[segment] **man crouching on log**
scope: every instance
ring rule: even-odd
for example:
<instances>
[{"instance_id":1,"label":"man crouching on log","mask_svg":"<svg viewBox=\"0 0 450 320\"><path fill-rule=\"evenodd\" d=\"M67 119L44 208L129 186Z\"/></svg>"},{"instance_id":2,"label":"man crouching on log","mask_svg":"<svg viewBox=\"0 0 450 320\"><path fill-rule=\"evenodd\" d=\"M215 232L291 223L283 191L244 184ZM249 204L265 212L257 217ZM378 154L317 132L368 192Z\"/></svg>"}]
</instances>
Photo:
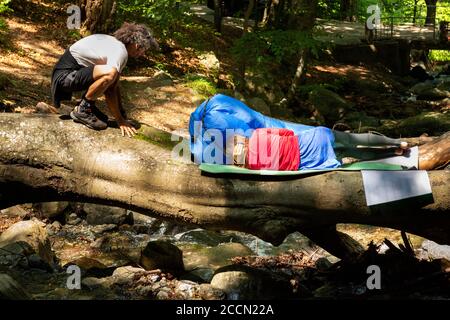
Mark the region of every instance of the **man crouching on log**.
<instances>
[{"instance_id":1,"label":"man crouching on log","mask_svg":"<svg viewBox=\"0 0 450 320\"><path fill-rule=\"evenodd\" d=\"M59 108L62 100L71 100L73 92L84 91L81 101L70 114L71 118L76 122L81 123L94 130L107 129L108 116L103 113L96 107L95 102L104 93L107 106L116 120L123 136L126 134L130 137L136 133L136 129L127 120L122 107L121 98L118 84L120 76L127 62L128 57L137 58L144 56L146 51L152 48L160 49L151 32L144 24L125 23L112 36L104 34L94 34L84 38L71 45L60 58L53 70L52 77L52 95L54 107Z\"/></svg>"}]
</instances>

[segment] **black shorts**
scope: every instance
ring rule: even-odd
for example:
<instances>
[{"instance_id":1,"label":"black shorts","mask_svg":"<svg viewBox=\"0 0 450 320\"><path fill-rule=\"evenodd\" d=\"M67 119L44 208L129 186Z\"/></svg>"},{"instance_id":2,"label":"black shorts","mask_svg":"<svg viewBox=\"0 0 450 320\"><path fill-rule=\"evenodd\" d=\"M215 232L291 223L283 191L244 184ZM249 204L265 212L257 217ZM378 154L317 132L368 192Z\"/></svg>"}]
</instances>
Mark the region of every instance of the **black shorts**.
<instances>
[{"instance_id":1,"label":"black shorts","mask_svg":"<svg viewBox=\"0 0 450 320\"><path fill-rule=\"evenodd\" d=\"M64 70L57 82L57 86L58 90L65 92L74 92L86 90L91 86L94 82L93 74L94 66L84 67L80 69L76 70Z\"/></svg>"},{"instance_id":2,"label":"black shorts","mask_svg":"<svg viewBox=\"0 0 450 320\"><path fill-rule=\"evenodd\" d=\"M73 91L74 92L87 90L94 82L93 73L94 66L85 67L78 64L74 57L70 54L70 50L68 48L60 58L53 70L52 77L52 99L54 103L54 106L59 107L62 100L71 100Z\"/></svg>"}]
</instances>

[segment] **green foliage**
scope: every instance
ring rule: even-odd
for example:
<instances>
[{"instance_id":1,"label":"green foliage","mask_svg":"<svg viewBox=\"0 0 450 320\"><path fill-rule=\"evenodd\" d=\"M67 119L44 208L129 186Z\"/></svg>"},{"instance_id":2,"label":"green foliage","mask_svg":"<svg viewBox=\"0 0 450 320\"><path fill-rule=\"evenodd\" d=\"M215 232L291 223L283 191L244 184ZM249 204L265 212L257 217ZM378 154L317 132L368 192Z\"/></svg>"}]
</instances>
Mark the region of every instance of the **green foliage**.
<instances>
[{"instance_id":1,"label":"green foliage","mask_svg":"<svg viewBox=\"0 0 450 320\"><path fill-rule=\"evenodd\" d=\"M339 19L340 17L340 3L339 1L331 0L320 0L318 1L317 10L317 16L322 18L329 19Z\"/></svg>"},{"instance_id":2,"label":"green foliage","mask_svg":"<svg viewBox=\"0 0 450 320\"><path fill-rule=\"evenodd\" d=\"M429 59L432 61L437 61L450 62L450 52L446 50L430 50L429 55Z\"/></svg>"},{"instance_id":3,"label":"green foliage","mask_svg":"<svg viewBox=\"0 0 450 320\"><path fill-rule=\"evenodd\" d=\"M80 30L76 30L74 29L72 30L68 30L67 32L67 36L75 41L81 40L82 36L79 31Z\"/></svg>"},{"instance_id":4,"label":"green foliage","mask_svg":"<svg viewBox=\"0 0 450 320\"><path fill-rule=\"evenodd\" d=\"M12 1L10 0L0 0L0 14L7 12L11 12L12 11L9 7L8 4Z\"/></svg>"},{"instance_id":5,"label":"green foliage","mask_svg":"<svg viewBox=\"0 0 450 320\"><path fill-rule=\"evenodd\" d=\"M193 75L189 74L185 76L186 82L186 86L190 87L191 88L203 98L207 99L205 98L215 95L218 91L214 83L211 82L208 78L198 75Z\"/></svg>"},{"instance_id":6,"label":"green foliage","mask_svg":"<svg viewBox=\"0 0 450 320\"><path fill-rule=\"evenodd\" d=\"M188 10L188 6L184 1L183 3L179 0L118 0L118 13L120 22L130 19L143 19L153 28L157 31L159 35L165 36L170 35L177 30L179 25L189 19L189 17L186 13Z\"/></svg>"},{"instance_id":7,"label":"green foliage","mask_svg":"<svg viewBox=\"0 0 450 320\"><path fill-rule=\"evenodd\" d=\"M302 32L295 30L272 30L270 31L262 31L246 34L235 42L231 53L239 60L251 65L254 64L261 64L273 62L280 63L285 60L293 59L301 49L309 49L313 55L317 56L322 44L315 40L310 33Z\"/></svg>"},{"instance_id":8,"label":"green foliage","mask_svg":"<svg viewBox=\"0 0 450 320\"><path fill-rule=\"evenodd\" d=\"M161 62L158 62L153 66L158 70L167 72L168 70L167 66L166 64Z\"/></svg>"},{"instance_id":9,"label":"green foliage","mask_svg":"<svg viewBox=\"0 0 450 320\"><path fill-rule=\"evenodd\" d=\"M1 17L0 18L0 43L1 47L8 46L8 32L9 30L7 22ZM8 6L11 0L0 0L0 14L1 14L12 11Z\"/></svg>"},{"instance_id":10,"label":"green foliage","mask_svg":"<svg viewBox=\"0 0 450 320\"><path fill-rule=\"evenodd\" d=\"M8 30L8 26L6 21L0 17L0 33Z\"/></svg>"},{"instance_id":11,"label":"green foliage","mask_svg":"<svg viewBox=\"0 0 450 320\"><path fill-rule=\"evenodd\" d=\"M387 23L393 22L395 24L408 23L412 23L415 15L416 19L415 20L417 25L424 25L427 11L427 6L424 0L418 0L416 6L416 10L414 10L414 0L360 0L358 7L358 16L362 22L364 20L370 15L366 11L369 5L377 4L381 10L381 14L382 22ZM450 2L445 0L440 0L437 2L436 19L439 21L443 20L450 21Z\"/></svg>"}]
</instances>

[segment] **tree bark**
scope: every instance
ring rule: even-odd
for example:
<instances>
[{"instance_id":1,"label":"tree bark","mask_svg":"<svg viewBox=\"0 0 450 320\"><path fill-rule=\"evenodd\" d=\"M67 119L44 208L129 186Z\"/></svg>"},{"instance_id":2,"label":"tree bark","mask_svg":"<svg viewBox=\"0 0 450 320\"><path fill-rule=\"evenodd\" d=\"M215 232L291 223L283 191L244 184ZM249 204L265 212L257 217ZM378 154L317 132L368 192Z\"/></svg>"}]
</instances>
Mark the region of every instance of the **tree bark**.
<instances>
[{"instance_id":1,"label":"tree bark","mask_svg":"<svg viewBox=\"0 0 450 320\"><path fill-rule=\"evenodd\" d=\"M214 23L216 31L220 33L222 29L222 17L223 19L222 12L223 8L222 7L222 1L220 0L214 0Z\"/></svg>"},{"instance_id":2,"label":"tree bark","mask_svg":"<svg viewBox=\"0 0 450 320\"><path fill-rule=\"evenodd\" d=\"M116 9L116 0L81 0L82 16L85 18L82 24L81 31L82 35L87 35L97 33L109 33L113 24L114 19L113 19Z\"/></svg>"},{"instance_id":3,"label":"tree bark","mask_svg":"<svg viewBox=\"0 0 450 320\"><path fill-rule=\"evenodd\" d=\"M306 60L307 50L305 49L301 49L299 53L299 58L295 74L294 75L291 85L288 92L287 99L287 105L291 105L297 93L297 91L305 76Z\"/></svg>"},{"instance_id":4,"label":"tree bark","mask_svg":"<svg viewBox=\"0 0 450 320\"><path fill-rule=\"evenodd\" d=\"M270 20L270 18L273 13L273 0L267 0L264 11L261 25L263 28L267 26Z\"/></svg>"},{"instance_id":5,"label":"tree bark","mask_svg":"<svg viewBox=\"0 0 450 320\"><path fill-rule=\"evenodd\" d=\"M243 34L247 33L248 32L249 24L249 20L254 8L255 4L255 0L250 0L249 3L249 4L245 13L244 19Z\"/></svg>"},{"instance_id":6,"label":"tree bark","mask_svg":"<svg viewBox=\"0 0 450 320\"><path fill-rule=\"evenodd\" d=\"M23 203L55 201L73 201L102 204L126 208L155 217L215 230L235 230L253 234L276 245L280 245L287 235L296 231L307 234L320 234L316 230L323 230L338 223L358 223L393 228L419 235L440 243L450 244L450 195L447 188L450 183L450 171L429 171L435 203L423 207L415 206L373 213L366 205L363 185L360 172L332 172L299 177L235 176L214 176L203 174L195 164L175 161L171 156L172 147L169 134L147 127L142 130L153 143L122 137L116 128L98 132L69 121L60 120L59 116L10 114L0 114L0 209Z\"/></svg>"},{"instance_id":7,"label":"tree bark","mask_svg":"<svg viewBox=\"0 0 450 320\"><path fill-rule=\"evenodd\" d=\"M426 6L427 4L426 16L425 25L433 25L435 24L436 12L436 5L438 0L425 0Z\"/></svg>"},{"instance_id":8,"label":"tree bark","mask_svg":"<svg viewBox=\"0 0 450 320\"><path fill-rule=\"evenodd\" d=\"M340 3L340 12L341 20L353 22L356 21L356 16L357 0L341 0Z\"/></svg>"}]
</instances>

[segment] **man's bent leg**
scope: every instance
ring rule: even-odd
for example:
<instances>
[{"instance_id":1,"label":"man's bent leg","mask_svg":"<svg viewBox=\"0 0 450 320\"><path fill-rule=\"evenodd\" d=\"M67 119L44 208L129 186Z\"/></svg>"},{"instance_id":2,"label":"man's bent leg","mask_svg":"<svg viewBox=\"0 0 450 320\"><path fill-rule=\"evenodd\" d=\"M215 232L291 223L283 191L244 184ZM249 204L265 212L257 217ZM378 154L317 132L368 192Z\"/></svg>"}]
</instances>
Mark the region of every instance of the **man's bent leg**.
<instances>
[{"instance_id":1,"label":"man's bent leg","mask_svg":"<svg viewBox=\"0 0 450 320\"><path fill-rule=\"evenodd\" d=\"M104 94L107 89L111 86L115 84L119 76L118 71L113 67L105 65L96 65L93 70L93 76L94 82L89 88L85 96L86 99L90 101L94 101Z\"/></svg>"},{"instance_id":2,"label":"man's bent leg","mask_svg":"<svg viewBox=\"0 0 450 320\"><path fill-rule=\"evenodd\" d=\"M93 101L89 102L83 97L81 103L74 108L70 115L75 122L81 123L92 129L99 130L106 129L107 123L97 117L94 111L95 105ZM86 67L80 69L74 70L65 77L61 85L61 90L68 92L82 91L91 87L94 83L93 72L94 67Z\"/></svg>"},{"instance_id":3,"label":"man's bent leg","mask_svg":"<svg viewBox=\"0 0 450 320\"><path fill-rule=\"evenodd\" d=\"M335 143L337 147L343 147L350 148L360 146L374 147L377 146L390 146L403 147L401 139L395 139L384 136L371 133L366 133L360 134L343 132L332 130L335 137Z\"/></svg>"}]
</instances>

